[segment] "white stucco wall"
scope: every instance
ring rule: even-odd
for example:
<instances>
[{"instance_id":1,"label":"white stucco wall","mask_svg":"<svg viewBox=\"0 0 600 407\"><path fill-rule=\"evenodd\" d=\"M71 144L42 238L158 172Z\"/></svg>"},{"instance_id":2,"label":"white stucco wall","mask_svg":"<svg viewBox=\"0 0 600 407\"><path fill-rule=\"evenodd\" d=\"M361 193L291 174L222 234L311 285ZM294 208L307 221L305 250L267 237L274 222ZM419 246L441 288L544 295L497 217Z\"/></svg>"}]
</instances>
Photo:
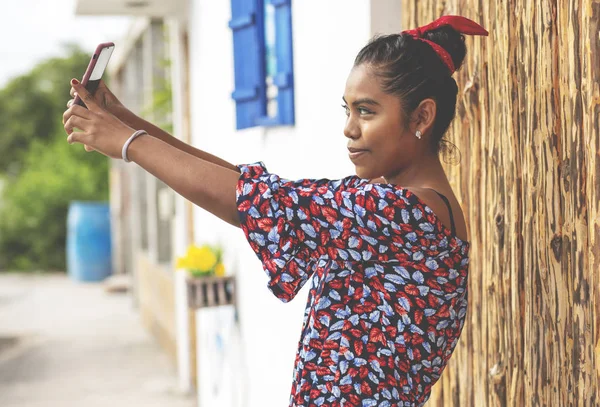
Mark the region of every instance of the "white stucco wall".
<instances>
[{"instance_id":1,"label":"white stucco wall","mask_svg":"<svg viewBox=\"0 0 600 407\"><path fill-rule=\"evenodd\" d=\"M270 171L291 179L310 177L339 178L353 173L354 168L348 158L343 128L345 117L341 104L346 79L356 54L374 32L380 31L373 21L380 21L387 30L401 20L379 5L372 9L370 0L306 0L293 2L293 24L296 126L292 127L247 129L239 132L235 130L235 105L230 95L233 89L233 57L232 36L227 24L230 19L230 1L191 0L190 23L190 68L192 141L194 145L233 163L264 161ZM202 406L223 405L223 393L230 392L242 396L244 406L279 407L287 405L291 388L293 364L301 330L302 316L308 291L306 286L290 304L283 304L266 289L267 279L259 261L246 242L241 230L228 225L200 209L195 209L194 222L196 243L219 242L224 245L228 272L237 274L241 331L231 328L231 312L213 313L203 318L205 351L214 356L214 349L219 348L223 363L238 364L224 370L238 376L227 379L232 384L223 384L223 374L219 379L211 373L224 371L216 366L218 358L200 358Z\"/></svg>"}]
</instances>

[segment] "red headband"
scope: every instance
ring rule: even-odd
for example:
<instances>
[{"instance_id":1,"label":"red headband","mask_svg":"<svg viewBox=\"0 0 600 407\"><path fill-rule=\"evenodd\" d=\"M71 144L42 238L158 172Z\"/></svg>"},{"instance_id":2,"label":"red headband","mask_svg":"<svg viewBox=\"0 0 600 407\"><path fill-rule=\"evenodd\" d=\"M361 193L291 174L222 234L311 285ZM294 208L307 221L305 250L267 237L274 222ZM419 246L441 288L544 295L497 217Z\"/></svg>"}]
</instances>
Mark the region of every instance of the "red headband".
<instances>
[{"instance_id":1,"label":"red headband","mask_svg":"<svg viewBox=\"0 0 600 407\"><path fill-rule=\"evenodd\" d=\"M461 16L443 16L429 24L415 29L402 31L413 36L413 37L429 44L440 57L444 63L449 69L452 75L456 70L450 54L442 47L436 43L423 38L424 34L445 25L449 25L461 34L487 36L488 32L481 26L473 21Z\"/></svg>"}]
</instances>

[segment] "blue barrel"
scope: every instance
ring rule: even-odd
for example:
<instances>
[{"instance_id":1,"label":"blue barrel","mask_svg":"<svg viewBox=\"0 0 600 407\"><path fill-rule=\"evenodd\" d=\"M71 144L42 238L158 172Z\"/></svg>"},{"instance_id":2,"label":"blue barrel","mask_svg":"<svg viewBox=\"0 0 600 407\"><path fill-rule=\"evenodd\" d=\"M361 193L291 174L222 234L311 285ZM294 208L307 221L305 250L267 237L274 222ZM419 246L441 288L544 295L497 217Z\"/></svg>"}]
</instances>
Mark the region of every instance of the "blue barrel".
<instances>
[{"instance_id":1,"label":"blue barrel","mask_svg":"<svg viewBox=\"0 0 600 407\"><path fill-rule=\"evenodd\" d=\"M87 282L100 281L104 279L112 273L111 246L110 211L108 203L102 202L94 202L72 201L69 208L67 220L67 240L66 244L67 266L68 275L74 280Z\"/></svg>"}]
</instances>

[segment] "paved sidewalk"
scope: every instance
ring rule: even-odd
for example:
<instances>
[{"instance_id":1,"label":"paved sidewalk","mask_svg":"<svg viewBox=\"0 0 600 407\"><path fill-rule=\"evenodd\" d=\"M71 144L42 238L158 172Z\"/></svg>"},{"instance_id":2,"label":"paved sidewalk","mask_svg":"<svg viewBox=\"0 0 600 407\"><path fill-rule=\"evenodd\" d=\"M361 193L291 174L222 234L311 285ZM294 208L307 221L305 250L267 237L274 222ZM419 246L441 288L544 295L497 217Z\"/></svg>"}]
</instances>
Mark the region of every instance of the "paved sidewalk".
<instances>
[{"instance_id":1,"label":"paved sidewalk","mask_svg":"<svg viewBox=\"0 0 600 407\"><path fill-rule=\"evenodd\" d=\"M5 407L126 407L191 407L196 405L194 396L177 395L175 368L153 339L144 329L128 294L106 294L100 284L84 284L71 282L65 275L21 275L0 273L0 406Z\"/></svg>"}]
</instances>

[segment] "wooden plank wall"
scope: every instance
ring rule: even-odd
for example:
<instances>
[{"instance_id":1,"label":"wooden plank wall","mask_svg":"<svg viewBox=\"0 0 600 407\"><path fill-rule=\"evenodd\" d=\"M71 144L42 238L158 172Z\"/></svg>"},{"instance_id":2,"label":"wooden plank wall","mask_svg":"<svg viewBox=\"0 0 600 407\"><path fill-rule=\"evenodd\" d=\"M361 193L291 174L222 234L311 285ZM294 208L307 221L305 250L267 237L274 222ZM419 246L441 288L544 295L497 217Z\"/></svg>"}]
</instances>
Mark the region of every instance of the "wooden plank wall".
<instances>
[{"instance_id":1,"label":"wooden plank wall","mask_svg":"<svg viewBox=\"0 0 600 407\"><path fill-rule=\"evenodd\" d=\"M489 37L467 37L468 54L463 69L456 74L460 90L456 119L447 137L461 151L461 164L445 165L467 217L472 246L471 252L468 320L456 351L440 380L434 387L427 406L600 406L600 22L600 0L520 0L498 1L464 0L403 0L403 28L414 28L445 14L460 14L479 22L491 32Z\"/></svg>"}]
</instances>

